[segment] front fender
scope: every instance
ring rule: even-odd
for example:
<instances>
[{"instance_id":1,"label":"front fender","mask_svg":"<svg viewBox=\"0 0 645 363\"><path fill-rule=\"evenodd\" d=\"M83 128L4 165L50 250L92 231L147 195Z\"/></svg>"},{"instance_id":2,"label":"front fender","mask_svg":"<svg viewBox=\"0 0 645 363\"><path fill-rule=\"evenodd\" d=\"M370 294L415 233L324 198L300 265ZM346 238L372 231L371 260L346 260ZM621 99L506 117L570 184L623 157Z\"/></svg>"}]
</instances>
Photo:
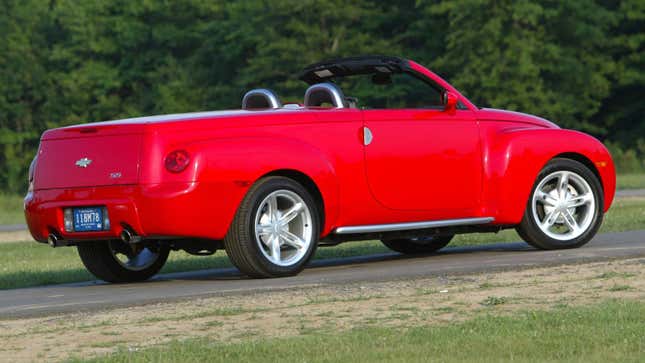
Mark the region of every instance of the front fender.
<instances>
[{"instance_id":1,"label":"front fender","mask_svg":"<svg viewBox=\"0 0 645 363\"><path fill-rule=\"evenodd\" d=\"M312 145L298 140L273 135L269 137L244 137L225 139L218 139L193 143L188 146L195 158L198 172L197 178L200 182L215 185L229 185L230 189L232 204L216 207L225 209L225 221L219 221L229 226L240 203L250 186L263 176L277 170L292 170L305 174L315 183L321 194L324 206L325 222L322 231L323 236L328 234L338 215L339 201L339 187L337 181L335 168L326 154Z\"/></svg>"},{"instance_id":2,"label":"front fender","mask_svg":"<svg viewBox=\"0 0 645 363\"><path fill-rule=\"evenodd\" d=\"M615 190L615 168L609 153L602 143L589 135L576 131L559 129L517 127L513 128L499 129L488 128L483 136L484 184L482 188L483 196L483 215L493 215L497 224L517 224L521 221L530 193L539 173L550 160L559 156L569 157L574 156L579 159L588 160L587 165L598 175L603 188L604 200L604 210L607 211L613 201Z\"/></svg>"}]
</instances>

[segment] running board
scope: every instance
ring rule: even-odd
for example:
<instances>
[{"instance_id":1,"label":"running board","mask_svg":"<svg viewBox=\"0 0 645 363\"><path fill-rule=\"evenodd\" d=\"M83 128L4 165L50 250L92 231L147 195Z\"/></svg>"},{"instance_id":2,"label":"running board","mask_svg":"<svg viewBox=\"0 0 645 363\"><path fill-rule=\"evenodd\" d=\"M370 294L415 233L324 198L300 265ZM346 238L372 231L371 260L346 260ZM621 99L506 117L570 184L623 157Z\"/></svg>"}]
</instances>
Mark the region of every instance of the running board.
<instances>
[{"instance_id":1,"label":"running board","mask_svg":"<svg viewBox=\"0 0 645 363\"><path fill-rule=\"evenodd\" d=\"M485 224L493 222L495 218L489 217L484 217L480 218L471 218L455 219L431 221L386 224L339 227L335 229L334 234L354 234L365 233L386 232L434 228L455 226L474 225Z\"/></svg>"}]
</instances>

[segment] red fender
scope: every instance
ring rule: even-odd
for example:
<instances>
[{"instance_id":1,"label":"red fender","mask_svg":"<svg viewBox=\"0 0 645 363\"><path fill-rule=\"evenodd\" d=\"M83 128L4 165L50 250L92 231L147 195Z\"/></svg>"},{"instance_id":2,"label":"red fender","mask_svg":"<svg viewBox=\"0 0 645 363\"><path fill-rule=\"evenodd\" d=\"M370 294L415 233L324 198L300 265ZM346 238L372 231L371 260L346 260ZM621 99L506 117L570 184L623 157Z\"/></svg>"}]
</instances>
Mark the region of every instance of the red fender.
<instances>
[{"instance_id":1,"label":"red fender","mask_svg":"<svg viewBox=\"0 0 645 363\"><path fill-rule=\"evenodd\" d=\"M603 144L591 136L577 131L560 129L508 126L508 123L496 123L482 122L483 159L484 183L482 189L484 201L482 215L495 216L495 224L516 224L521 221L532 187L541 169L552 159L559 156L573 158L583 162L598 176L603 187L604 199L604 211L608 210L613 200L616 186L614 164L608 151Z\"/></svg>"}]
</instances>

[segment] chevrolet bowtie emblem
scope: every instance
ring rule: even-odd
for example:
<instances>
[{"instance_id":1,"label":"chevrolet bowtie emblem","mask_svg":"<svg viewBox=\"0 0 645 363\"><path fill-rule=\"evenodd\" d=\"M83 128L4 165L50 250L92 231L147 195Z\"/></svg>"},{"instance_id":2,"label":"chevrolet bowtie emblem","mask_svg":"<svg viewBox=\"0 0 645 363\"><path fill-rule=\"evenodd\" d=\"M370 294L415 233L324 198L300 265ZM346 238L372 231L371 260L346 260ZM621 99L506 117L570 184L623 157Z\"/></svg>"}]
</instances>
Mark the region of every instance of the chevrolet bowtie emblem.
<instances>
[{"instance_id":1,"label":"chevrolet bowtie emblem","mask_svg":"<svg viewBox=\"0 0 645 363\"><path fill-rule=\"evenodd\" d=\"M75 162L75 165L82 168L86 168L91 164L92 160L85 157L81 159L80 159Z\"/></svg>"}]
</instances>

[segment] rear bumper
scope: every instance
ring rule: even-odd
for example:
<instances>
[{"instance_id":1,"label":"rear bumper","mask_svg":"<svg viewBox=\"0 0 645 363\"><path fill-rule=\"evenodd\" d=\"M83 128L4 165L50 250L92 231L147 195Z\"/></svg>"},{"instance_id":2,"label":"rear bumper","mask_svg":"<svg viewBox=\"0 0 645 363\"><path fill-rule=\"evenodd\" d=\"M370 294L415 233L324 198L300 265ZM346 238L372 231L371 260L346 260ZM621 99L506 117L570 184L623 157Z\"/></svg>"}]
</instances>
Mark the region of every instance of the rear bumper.
<instances>
[{"instance_id":1,"label":"rear bumper","mask_svg":"<svg viewBox=\"0 0 645 363\"><path fill-rule=\"evenodd\" d=\"M246 190L232 183L162 183L164 184L111 186L97 187L38 190L26 196L24 202L26 220L32 237L40 242L46 242L49 234L55 234L58 238L68 242L111 239L117 238L126 226L143 238L192 238L223 239L233 218L236 209ZM66 232L63 223L63 208L84 206L106 206L110 222L110 230L98 232Z\"/></svg>"}]
</instances>

